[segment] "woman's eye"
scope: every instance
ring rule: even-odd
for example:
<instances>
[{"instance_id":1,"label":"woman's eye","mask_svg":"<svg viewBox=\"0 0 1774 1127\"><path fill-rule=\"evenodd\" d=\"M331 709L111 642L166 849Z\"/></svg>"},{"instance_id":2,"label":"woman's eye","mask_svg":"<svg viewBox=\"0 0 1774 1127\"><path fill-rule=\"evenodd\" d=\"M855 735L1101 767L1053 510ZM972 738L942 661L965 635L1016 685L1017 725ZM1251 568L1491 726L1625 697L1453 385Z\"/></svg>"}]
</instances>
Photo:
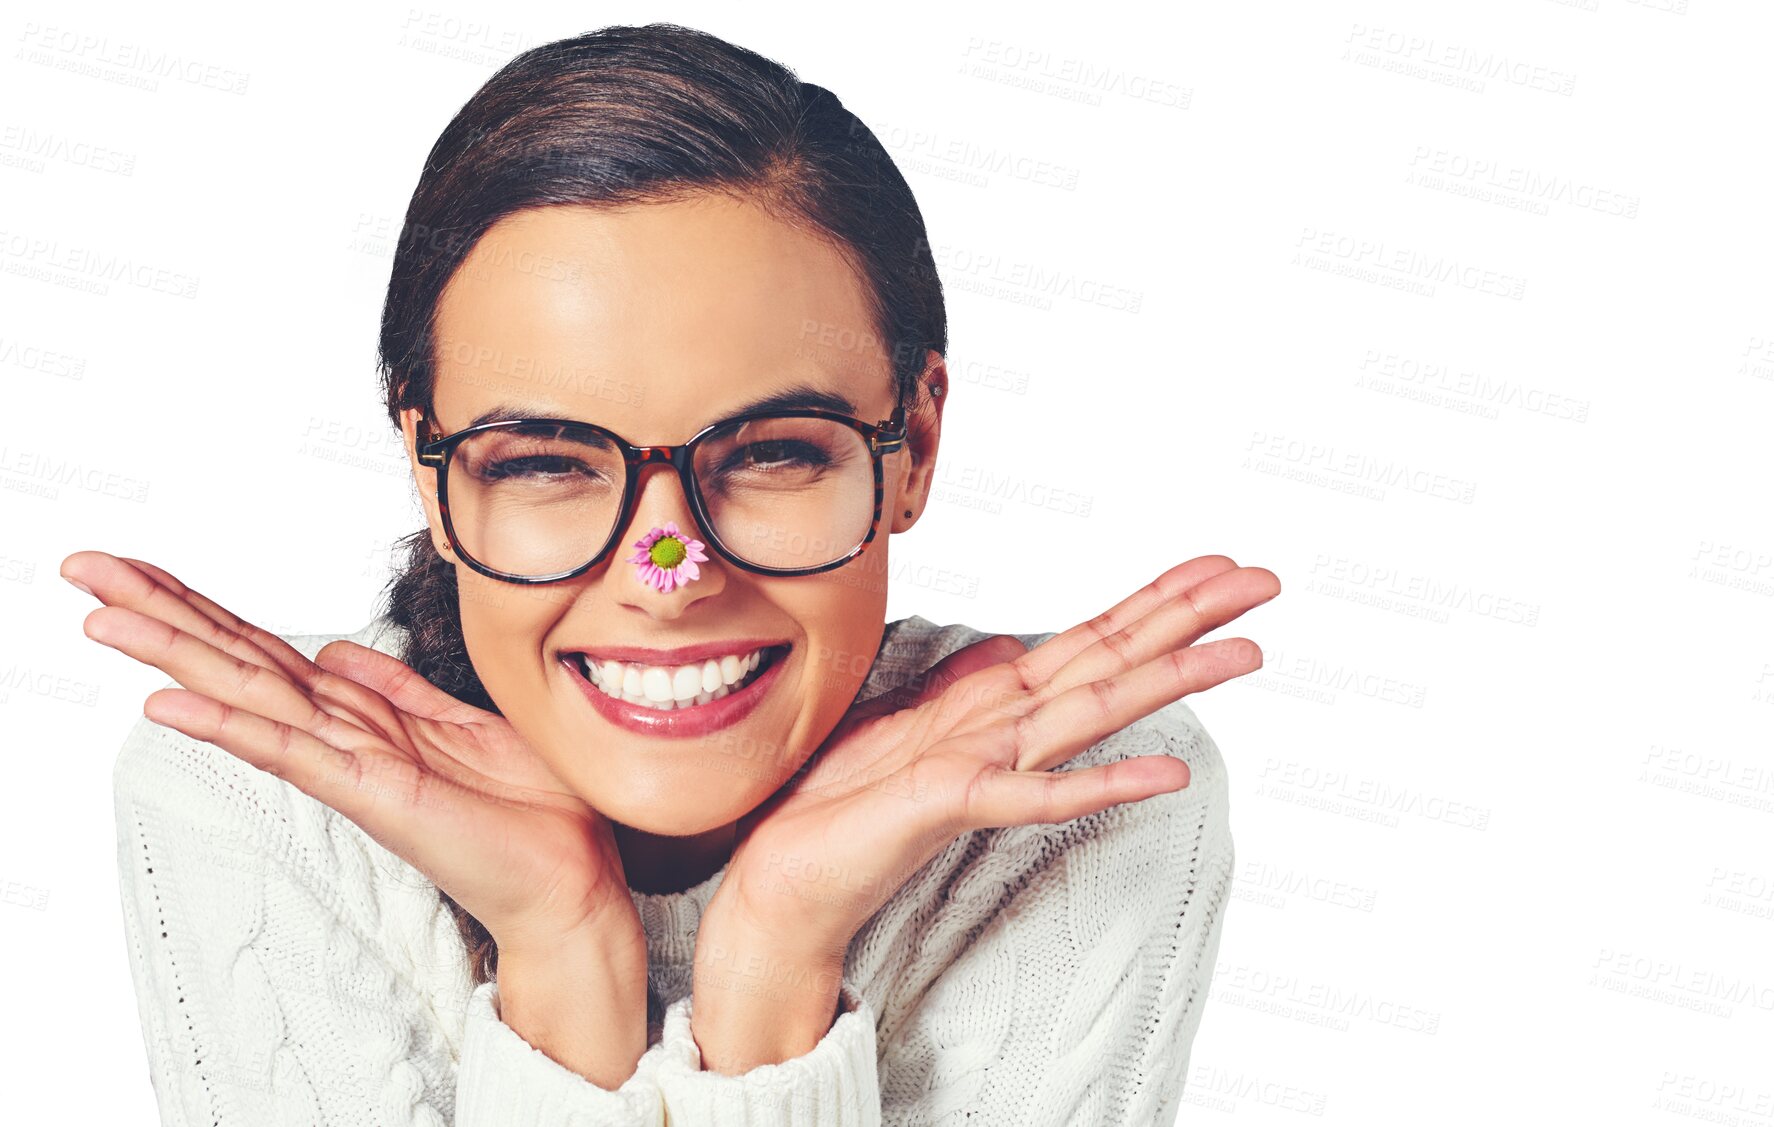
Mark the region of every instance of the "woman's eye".
<instances>
[{"instance_id":1,"label":"woman's eye","mask_svg":"<svg viewBox=\"0 0 1774 1127\"><path fill-rule=\"evenodd\" d=\"M740 450L739 465L745 468L768 468L786 465L817 466L825 464L824 453L808 443L782 440L771 440L748 444Z\"/></svg>"},{"instance_id":2,"label":"woman's eye","mask_svg":"<svg viewBox=\"0 0 1774 1127\"><path fill-rule=\"evenodd\" d=\"M488 481L496 481L504 479L542 479L566 476L596 474L593 470L578 460L556 455L534 455L499 460L486 467L481 476Z\"/></svg>"}]
</instances>

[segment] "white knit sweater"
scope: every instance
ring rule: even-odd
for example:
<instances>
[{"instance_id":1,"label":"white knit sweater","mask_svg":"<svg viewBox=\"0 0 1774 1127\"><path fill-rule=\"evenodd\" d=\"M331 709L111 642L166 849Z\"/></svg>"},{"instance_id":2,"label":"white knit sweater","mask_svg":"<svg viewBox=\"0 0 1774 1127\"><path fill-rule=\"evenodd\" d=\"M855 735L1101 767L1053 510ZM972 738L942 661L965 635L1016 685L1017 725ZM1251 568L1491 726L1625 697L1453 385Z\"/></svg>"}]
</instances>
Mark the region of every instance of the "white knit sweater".
<instances>
[{"instance_id":1,"label":"white knit sweater","mask_svg":"<svg viewBox=\"0 0 1774 1127\"><path fill-rule=\"evenodd\" d=\"M462 939L430 880L324 804L220 749L143 719L131 731L113 770L122 906L152 1085L168 1127L272 1127L276 1125L774 1125L851 1124L1120 1125L1172 1123L1214 964L1234 864L1223 759L1192 711L1179 700L1055 768L1066 771L1138 754L1169 753L1189 763L1193 781L1184 789L1068 822L969 832L923 866L856 936L847 953L839 1018L806 1055L732 1076L703 1071L690 1028L691 965L698 922L726 869L677 894L632 893L649 943L649 1047L633 1077L614 1091L599 1087L533 1048L500 1019L497 983L472 985ZM859 697L866 699L896 686L984 633L915 616L891 624ZM397 656L402 631L381 616L347 638ZM287 638L310 658L338 634ZM1032 645L1053 635L1019 635Z\"/></svg>"}]
</instances>

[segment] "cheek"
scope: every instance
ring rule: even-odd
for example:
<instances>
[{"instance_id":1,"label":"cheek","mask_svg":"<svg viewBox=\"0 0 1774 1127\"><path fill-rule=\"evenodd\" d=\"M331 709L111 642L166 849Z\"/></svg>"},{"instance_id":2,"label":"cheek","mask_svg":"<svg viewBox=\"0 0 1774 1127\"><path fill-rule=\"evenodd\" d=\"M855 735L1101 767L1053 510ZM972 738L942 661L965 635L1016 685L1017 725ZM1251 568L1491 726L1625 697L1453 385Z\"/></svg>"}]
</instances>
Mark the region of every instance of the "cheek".
<instances>
[{"instance_id":1,"label":"cheek","mask_svg":"<svg viewBox=\"0 0 1774 1127\"><path fill-rule=\"evenodd\" d=\"M837 571L856 570L845 582L823 582L816 593L818 606L802 606L799 618L806 636L798 690L809 720L824 729L835 724L847 708L873 665L882 629L885 600L885 582L870 580L859 559Z\"/></svg>"},{"instance_id":2,"label":"cheek","mask_svg":"<svg viewBox=\"0 0 1774 1127\"><path fill-rule=\"evenodd\" d=\"M524 710L526 703L549 691L547 671L543 666L543 638L546 633L546 620L535 608L499 589L506 586L483 576L464 577L459 569L459 604L465 645L478 678L509 719Z\"/></svg>"}]
</instances>

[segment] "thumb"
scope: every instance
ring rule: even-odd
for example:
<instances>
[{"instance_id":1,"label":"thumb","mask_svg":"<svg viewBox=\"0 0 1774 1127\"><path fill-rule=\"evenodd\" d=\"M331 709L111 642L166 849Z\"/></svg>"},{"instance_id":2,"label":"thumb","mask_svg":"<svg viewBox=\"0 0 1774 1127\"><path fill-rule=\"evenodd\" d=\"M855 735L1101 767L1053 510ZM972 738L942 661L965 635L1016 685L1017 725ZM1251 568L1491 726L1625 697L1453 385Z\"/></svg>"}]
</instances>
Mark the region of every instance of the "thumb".
<instances>
[{"instance_id":1,"label":"thumb","mask_svg":"<svg viewBox=\"0 0 1774 1127\"><path fill-rule=\"evenodd\" d=\"M902 685L851 708L849 718L866 719L914 707L940 696L957 681L981 669L1012 660L1027 652L1027 647L1013 635L999 634L980 640L956 650Z\"/></svg>"},{"instance_id":2,"label":"thumb","mask_svg":"<svg viewBox=\"0 0 1774 1127\"><path fill-rule=\"evenodd\" d=\"M345 639L337 639L322 647L315 656L315 665L362 685L378 693L403 712L446 723L464 724L486 718L488 714L483 710L457 699L433 685L409 666L394 657Z\"/></svg>"}]
</instances>

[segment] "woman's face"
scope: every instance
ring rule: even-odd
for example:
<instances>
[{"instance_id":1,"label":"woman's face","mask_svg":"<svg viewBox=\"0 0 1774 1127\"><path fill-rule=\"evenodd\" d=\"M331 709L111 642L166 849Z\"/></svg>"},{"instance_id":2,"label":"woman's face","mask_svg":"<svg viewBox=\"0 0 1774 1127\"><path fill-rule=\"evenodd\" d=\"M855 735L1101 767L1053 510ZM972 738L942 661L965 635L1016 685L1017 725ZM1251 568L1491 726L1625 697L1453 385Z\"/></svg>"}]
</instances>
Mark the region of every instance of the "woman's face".
<instances>
[{"instance_id":1,"label":"woman's face","mask_svg":"<svg viewBox=\"0 0 1774 1127\"><path fill-rule=\"evenodd\" d=\"M644 582L631 562L635 541L668 522L705 543L674 470L656 463L640 473L633 516L599 565L570 580L532 586L482 576L451 554L437 508L435 469L413 463L435 545L456 567L465 640L475 670L501 711L565 786L617 823L654 834L685 836L719 831L760 804L807 760L844 714L877 654L885 622L888 534L908 528L925 503L939 430L938 413L908 408L909 442L883 459L884 498L879 530L861 555L828 572L798 577L766 577L732 566L709 548L698 579L665 592ZM831 245L735 197L706 193L683 201L616 208L552 206L509 215L490 229L457 270L440 301L436 322L435 430L453 434L496 406L602 425L636 445L678 444L767 395L803 386L846 398L866 423L889 419L897 400L889 358L878 344L862 281ZM710 644L739 658L763 643L789 647L762 676L754 707L724 727L694 735L637 731L605 714L567 653L661 649ZM930 353L925 378L947 388L940 355ZM401 417L410 458L418 412Z\"/></svg>"}]
</instances>

